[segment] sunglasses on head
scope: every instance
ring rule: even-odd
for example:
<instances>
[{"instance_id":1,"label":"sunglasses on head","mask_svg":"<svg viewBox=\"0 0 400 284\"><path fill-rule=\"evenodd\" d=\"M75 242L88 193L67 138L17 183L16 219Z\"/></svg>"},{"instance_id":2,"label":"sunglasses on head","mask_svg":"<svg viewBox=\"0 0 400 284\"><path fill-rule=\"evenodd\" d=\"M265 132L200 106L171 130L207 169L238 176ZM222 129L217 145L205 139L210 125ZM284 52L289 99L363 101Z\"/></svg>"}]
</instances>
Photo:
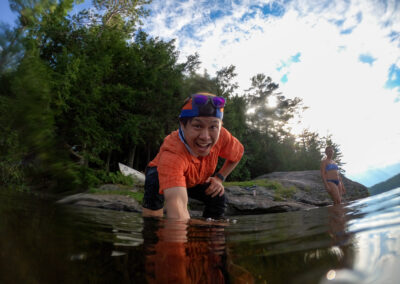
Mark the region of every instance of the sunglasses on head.
<instances>
[{"instance_id":1,"label":"sunglasses on head","mask_svg":"<svg viewBox=\"0 0 400 284\"><path fill-rule=\"evenodd\" d=\"M226 101L223 97L215 96L211 96L200 94L193 94L191 97L193 102L197 105L200 106L206 105L209 102L207 101L211 101L212 105L216 108L223 108L225 105Z\"/></svg>"}]
</instances>

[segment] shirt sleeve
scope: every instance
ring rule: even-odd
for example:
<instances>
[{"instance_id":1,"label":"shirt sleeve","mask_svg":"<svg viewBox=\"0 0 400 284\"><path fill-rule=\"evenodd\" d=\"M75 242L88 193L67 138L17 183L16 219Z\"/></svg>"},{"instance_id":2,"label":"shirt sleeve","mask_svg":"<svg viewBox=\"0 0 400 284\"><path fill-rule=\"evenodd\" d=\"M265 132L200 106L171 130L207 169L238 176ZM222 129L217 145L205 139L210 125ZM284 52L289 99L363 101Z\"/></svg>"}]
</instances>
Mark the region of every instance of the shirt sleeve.
<instances>
[{"instance_id":1,"label":"shirt sleeve","mask_svg":"<svg viewBox=\"0 0 400 284\"><path fill-rule=\"evenodd\" d=\"M233 136L229 131L222 127L220 135L221 143L221 149L219 155L221 157L225 159L233 162L237 162L241 160L242 157L244 152L244 148L243 146L238 139Z\"/></svg>"},{"instance_id":2,"label":"shirt sleeve","mask_svg":"<svg viewBox=\"0 0 400 284\"><path fill-rule=\"evenodd\" d=\"M159 162L157 168L160 188L159 189L159 193L162 194L164 190L169 188L176 187L186 187L186 181L184 173L186 168L186 164L183 158L176 154L168 151L164 151L160 157Z\"/></svg>"}]
</instances>

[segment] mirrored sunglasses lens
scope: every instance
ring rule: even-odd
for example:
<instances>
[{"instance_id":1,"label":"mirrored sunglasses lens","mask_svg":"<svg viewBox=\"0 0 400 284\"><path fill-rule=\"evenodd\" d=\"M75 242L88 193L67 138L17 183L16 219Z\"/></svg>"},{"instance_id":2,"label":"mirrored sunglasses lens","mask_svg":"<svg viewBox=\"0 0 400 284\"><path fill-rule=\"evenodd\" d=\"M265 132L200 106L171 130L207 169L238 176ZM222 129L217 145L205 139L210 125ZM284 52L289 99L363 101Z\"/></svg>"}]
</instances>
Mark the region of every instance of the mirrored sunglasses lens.
<instances>
[{"instance_id":1,"label":"mirrored sunglasses lens","mask_svg":"<svg viewBox=\"0 0 400 284\"><path fill-rule=\"evenodd\" d=\"M215 106L216 107L221 108L219 107L224 107L225 103L225 99L222 97L213 97L212 99Z\"/></svg>"},{"instance_id":2,"label":"mirrored sunglasses lens","mask_svg":"<svg viewBox=\"0 0 400 284\"><path fill-rule=\"evenodd\" d=\"M194 102L198 105L203 105L207 103L208 99L208 97L203 95L195 95L193 98Z\"/></svg>"}]
</instances>

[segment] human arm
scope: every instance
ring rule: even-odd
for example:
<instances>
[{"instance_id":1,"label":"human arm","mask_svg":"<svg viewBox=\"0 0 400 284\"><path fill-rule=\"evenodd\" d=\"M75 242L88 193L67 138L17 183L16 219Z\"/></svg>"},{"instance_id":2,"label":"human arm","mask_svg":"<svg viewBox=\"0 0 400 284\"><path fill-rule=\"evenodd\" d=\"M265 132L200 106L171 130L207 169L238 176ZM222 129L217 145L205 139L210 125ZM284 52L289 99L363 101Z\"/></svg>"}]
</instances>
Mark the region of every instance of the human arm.
<instances>
[{"instance_id":1,"label":"human arm","mask_svg":"<svg viewBox=\"0 0 400 284\"><path fill-rule=\"evenodd\" d=\"M211 197L214 197L218 195L221 196L224 194L224 186L222 185L222 181L219 177L215 176L214 177L210 177L205 181L210 183L210 186L206 189L205 193L208 195L211 195ZM235 168L239 163L241 161L234 162L227 160L225 160L224 164L218 172L219 173L226 178Z\"/></svg>"},{"instance_id":2,"label":"human arm","mask_svg":"<svg viewBox=\"0 0 400 284\"><path fill-rule=\"evenodd\" d=\"M187 208L188 202L188 198L187 191L185 187L173 187L164 190L165 204L167 218L183 220L191 219Z\"/></svg>"},{"instance_id":3,"label":"human arm","mask_svg":"<svg viewBox=\"0 0 400 284\"><path fill-rule=\"evenodd\" d=\"M328 190L329 189L326 178L326 172L325 170L326 160L324 160L321 162L320 169L321 173L321 177L325 187Z\"/></svg>"},{"instance_id":4,"label":"human arm","mask_svg":"<svg viewBox=\"0 0 400 284\"><path fill-rule=\"evenodd\" d=\"M220 174L226 179L228 175L232 172L239 163L242 157L244 152L244 148L240 141L229 133L226 129L222 127L221 132L220 138L220 142L221 146L219 156L225 160L224 164L218 172ZM211 194L212 198L218 195L221 196L224 194L224 188L222 184L223 180L216 176L207 178L206 182L210 182L210 187L204 192L207 194Z\"/></svg>"},{"instance_id":5,"label":"human arm","mask_svg":"<svg viewBox=\"0 0 400 284\"><path fill-rule=\"evenodd\" d=\"M236 167L239 163L241 161L232 162L234 161L225 160L224 164L218 172L226 178Z\"/></svg>"}]
</instances>

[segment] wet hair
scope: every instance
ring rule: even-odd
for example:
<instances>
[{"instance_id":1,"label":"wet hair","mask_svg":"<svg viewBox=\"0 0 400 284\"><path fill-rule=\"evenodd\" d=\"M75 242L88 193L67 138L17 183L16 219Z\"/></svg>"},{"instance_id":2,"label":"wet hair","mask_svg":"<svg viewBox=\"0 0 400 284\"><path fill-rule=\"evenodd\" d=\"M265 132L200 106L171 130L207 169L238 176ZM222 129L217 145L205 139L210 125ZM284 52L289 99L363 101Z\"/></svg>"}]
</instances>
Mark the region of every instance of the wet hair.
<instances>
[{"instance_id":1,"label":"wet hair","mask_svg":"<svg viewBox=\"0 0 400 284\"><path fill-rule=\"evenodd\" d=\"M199 107L199 116L203 116L216 117L216 110L217 110L212 104L209 100L206 105L200 106Z\"/></svg>"},{"instance_id":2,"label":"wet hair","mask_svg":"<svg viewBox=\"0 0 400 284\"><path fill-rule=\"evenodd\" d=\"M184 118L179 118L179 122L182 123L186 128L187 123L191 121L193 118L194 117L182 117Z\"/></svg>"}]
</instances>

